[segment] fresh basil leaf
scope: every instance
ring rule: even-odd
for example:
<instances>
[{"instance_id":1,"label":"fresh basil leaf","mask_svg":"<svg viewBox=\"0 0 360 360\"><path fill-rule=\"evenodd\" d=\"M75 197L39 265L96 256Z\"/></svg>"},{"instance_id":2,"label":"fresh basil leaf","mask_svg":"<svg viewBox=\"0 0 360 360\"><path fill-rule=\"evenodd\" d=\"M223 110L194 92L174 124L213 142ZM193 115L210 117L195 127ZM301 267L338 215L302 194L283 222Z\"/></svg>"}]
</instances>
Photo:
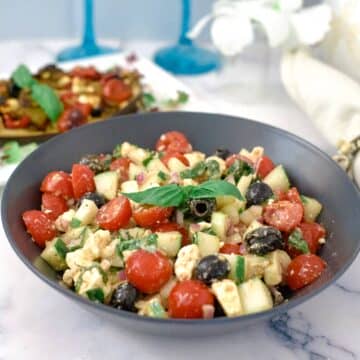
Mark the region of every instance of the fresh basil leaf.
<instances>
[{"instance_id":1,"label":"fresh basil leaf","mask_svg":"<svg viewBox=\"0 0 360 360\"><path fill-rule=\"evenodd\" d=\"M192 186L190 191L188 195L190 199L213 198L227 195L229 196L233 196L240 200L244 200L240 192L236 186L224 180L211 180L204 182L197 186Z\"/></svg>"},{"instance_id":2,"label":"fresh basil leaf","mask_svg":"<svg viewBox=\"0 0 360 360\"><path fill-rule=\"evenodd\" d=\"M37 102L47 115L52 122L55 122L63 111L63 105L55 91L47 85L36 83L32 85L32 98Z\"/></svg>"},{"instance_id":3,"label":"fresh basil leaf","mask_svg":"<svg viewBox=\"0 0 360 360\"><path fill-rule=\"evenodd\" d=\"M11 77L17 86L21 88L25 88L30 89L32 86L36 81L32 76L32 75L29 69L24 65L19 65L16 70L12 73Z\"/></svg>"},{"instance_id":4,"label":"fresh basil leaf","mask_svg":"<svg viewBox=\"0 0 360 360\"><path fill-rule=\"evenodd\" d=\"M307 242L304 239L301 230L297 229L295 229L291 234L288 239L289 246L290 245L303 253L310 253L309 247Z\"/></svg>"},{"instance_id":5,"label":"fresh basil leaf","mask_svg":"<svg viewBox=\"0 0 360 360\"><path fill-rule=\"evenodd\" d=\"M55 243L54 246L58 255L61 257L59 258L65 259L67 252L69 251L66 245L62 239L58 238Z\"/></svg>"},{"instance_id":6,"label":"fresh basil leaf","mask_svg":"<svg viewBox=\"0 0 360 360\"><path fill-rule=\"evenodd\" d=\"M144 191L139 192L135 193L123 193L126 197L137 203L150 205L163 206L163 207L174 206L176 207L181 205L185 199L184 193L181 187L176 184L171 184L163 186L151 188Z\"/></svg>"},{"instance_id":7,"label":"fresh basil leaf","mask_svg":"<svg viewBox=\"0 0 360 360\"><path fill-rule=\"evenodd\" d=\"M183 179L190 178L192 179L200 176L204 174L206 170L206 166L205 162L198 162L193 168L184 170L180 172L180 177Z\"/></svg>"},{"instance_id":8,"label":"fresh basil leaf","mask_svg":"<svg viewBox=\"0 0 360 360\"><path fill-rule=\"evenodd\" d=\"M98 302L103 303L105 298L103 290L100 288L93 288L95 289L91 289L87 291L86 290L87 297L88 295L89 300L96 302Z\"/></svg>"},{"instance_id":9,"label":"fresh basil leaf","mask_svg":"<svg viewBox=\"0 0 360 360\"><path fill-rule=\"evenodd\" d=\"M78 219L74 218L72 219L70 224L71 228L77 228L81 226L81 221Z\"/></svg>"}]
</instances>

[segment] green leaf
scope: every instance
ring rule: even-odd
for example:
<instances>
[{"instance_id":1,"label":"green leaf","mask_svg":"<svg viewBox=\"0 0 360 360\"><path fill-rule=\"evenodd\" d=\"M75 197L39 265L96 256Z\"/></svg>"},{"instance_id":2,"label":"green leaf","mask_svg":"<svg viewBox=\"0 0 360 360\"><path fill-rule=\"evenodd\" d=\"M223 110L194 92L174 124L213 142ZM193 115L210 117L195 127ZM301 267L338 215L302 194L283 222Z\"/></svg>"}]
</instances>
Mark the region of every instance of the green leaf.
<instances>
[{"instance_id":1,"label":"green leaf","mask_svg":"<svg viewBox=\"0 0 360 360\"><path fill-rule=\"evenodd\" d=\"M213 198L227 195L229 196L233 196L240 200L244 200L240 192L236 186L224 180L211 180L204 182L197 186L192 186L190 191L188 195L190 199Z\"/></svg>"},{"instance_id":2,"label":"green leaf","mask_svg":"<svg viewBox=\"0 0 360 360\"><path fill-rule=\"evenodd\" d=\"M32 85L32 98L37 102L47 115L52 122L55 122L63 111L63 105L55 91L47 85L36 83Z\"/></svg>"},{"instance_id":3,"label":"green leaf","mask_svg":"<svg viewBox=\"0 0 360 360\"><path fill-rule=\"evenodd\" d=\"M87 291L86 293L88 297L91 301L103 303L105 298L103 290L100 288L95 288Z\"/></svg>"},{"instance_id":4,"label":"green leaf","mask_svg":"<svg viewBox=\"0 0 360 360\"><path fill-rule=\"evenodd\" d=\"M189 96L186 92L182 91L178 90L180 91L177 91L177 97L174 99L170 99L166 101L165 100L165 105L169 107L176 107L180 105L184 104L188 101L189 97Z\"/></svg>"},{"instance_id":5,"label":"green leaf","mask_svg":"<svg viewBox=\"0 0 360 360\"><path fill-rule=\"evenodd\" d=\"M22 155L21 148L18 142L16 141L10 141L5 143L3 147L3 151L4 155L3 156L5 163L10 164L14 164L20 162L22 159Z\"/></svg>"},{"instance_id":6,"label":"green leaf","mask_svg":"<svg viewBox=\"0 0 360 360\"><path fill-rule=\"evenodd\" d=\"M291 234L288 239L289 246L290 245L303 253L310 253L309 247L307 242L304 239L301 230L297 229L295 229Z\"/></svg>"},{"instance_id":7,"label":"green leaf","mask_svg":"<svg viewBox=\"0 0 360 360\"><path fill-rule=\"evenodd\" d=\"M70 224L71 228L77 228L81 226L81 221L78 219L74 218L72 219Z\"/></svg>"},{"instance_id":8,"label":"green leaf","mask_svg":"<svg viewBox=\"0 0 360 360\"><path fill-rule=\"evenodd\" d=\"M184 170L180 172L180 177L183 179L190 178L192 179L200 176L204 174L207 168L205 162L198 162L193 168Z\"/></svg>"},{"instance_id":9,"label":"green leaf","mask_svg":"<svg viewBox=\"0 0 360 360\"><path fill-rule=\"evenodd\" d=\"M116 145L113 151L113 157L118 158L122 157L121 154L121 152L122 144L117 144L119 145Z\"/></svg>"},{"instance_id":10,"label":"green leaf","mask_svg":"<svg viewBox=\"0 0 360 360\"><path fill-rule=\"evenodd\" d=\"M245 258L242 256L237 256L237 258L235 268L235 276L236 282L237 284L241 283L245 281Z\"/></svg>"},{"instance_id":11,"label":"green leaf","mask_svg":"<svg viewBox=\"0 0 360 360\"><path fill-rule=\"evenodd\" d=\"M227 172L227 175L233 175L235 179L237 183L241 177L244 176L248 175L254 172L253 168L246 162L239 159L236 159L232 165L230 167Z\"/></svg>"},{"instance_id":12,"label":"green leaf","mask_svg":"<svg viewBox=\"0 0 360 360\"><path fill-rule=\"evenodd\" d=\"M159 171L158 174L159 179L163 181L165 181L169 178L167 174L162 171Z\"/></svg>"},{"instance_id":13,"label":"green leaf","mask_svg":"<svg viewBox=\"0 0 360 360\"><path fill-rule=\"evenodd\" d=\"M220 170L220 166L217 160L210 160L206 162L207 172L209 176L210 179L219 179L221 175Z\"/></svg>"},{"instance_id":14,"label":"green leaf","mask_svg":"<svg viewBox=\"0 0 360 360\"><path fill-rule=\"evenodd\" d=\"M181 205L184 201L184 193L181 187L176 184L170 184L164 186L151 188L141 192L133 193L123 193L126 197L137 203L150 205L163 206L163 207L174 206L176 207Z\"/></svg>"},{"instance_id":15,"label":"green leaf","mask_svg":"<svg viewBox=\"0 0 360 360\"><path fill-rule=\"evenodd\" d=\"M54 246L59 256L63 259L65 259L67 252L69 251L66 245L62 239L58 238L55 243Z\"/></svg>"},{"instance_id":16,"label":"green leaf","mask_svg":"<svg viewBox=\"0 0 360 360\"><path fill-rule=\"evenodd\" d=\"M149 163L150 163L150 161L154 159L155 154L153 153L151 153L142 163L145 168L146 168Z\"/></svg>"},{"instance_id":17,"label":"green leaf","mask_svg":"<svg viewBox=\"0 0 360 360\"><path fill-rule=\"evenodd\" d=\"M11 77L15 83L15 84L21 88L25 88L30 89L32 86L36 81L32 76L32 75L29 69L24 65L19 65L16 70L12 73Z\"/></svg>"},{"instance_id":18,"label":"green leaf","mask_svg":"<svg viewBox=\"0 0 360 360\"><path fill-rule=\"evenodd\" d=\"M156 103L156 100L153 94L149 93L143 93L142 100L142 101L146 109L153 107Z\"/></svg>"},{"instance_id":19,"label":"green leaf","mask_svg":"<svg viewBox=\"0 0 360 360\"><path fill-rule=\"evenodd\" d=\"M157 246L157 242L158 236L156 234L152 234L150 235L145 239L146 243L146 245L152 246L151 245Z\"/></svg>"}]
</instances>

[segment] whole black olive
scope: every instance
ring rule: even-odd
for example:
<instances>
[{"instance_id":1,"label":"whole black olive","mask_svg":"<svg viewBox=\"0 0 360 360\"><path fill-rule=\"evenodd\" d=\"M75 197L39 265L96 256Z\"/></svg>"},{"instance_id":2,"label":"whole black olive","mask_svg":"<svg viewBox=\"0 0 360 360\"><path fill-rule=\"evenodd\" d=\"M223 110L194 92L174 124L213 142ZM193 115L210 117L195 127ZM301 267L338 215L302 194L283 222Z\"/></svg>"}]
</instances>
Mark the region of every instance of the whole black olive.
<instances>
[{"instance_id":1,"label":"whole black olive","mask_svg":"<svg viewBox=\"0 0 360 360\"><path fill-rule=\"evenodd\" d=\"M95 192L86 192L81 198L79 202L80 205L82 201L83 200L85 199L93 201L96 205L99 208L105 204L106 202L105 198L101 195Z\"/></svg>"},{"instance_id":2,"label":"whole black olive","mask_svg":"<svg viewBox=\"0 0 360 360\"><path fill-rule=\"evenodd\" d=\"M112 158L112 156L108 154L101 156L100 156L96 154L89 154L82 157L79 162L81 164L86 165L96 174L109 170L109 168Z\"/></svg>"},{"instance_id":3,"label":"whole black olive","mask_svg":"<svg viewBox=\"0 0 360 360\"><path fill-rule=\"evenodd\" d=\"M15 82L11 81L10 81L8 85L8 88L9 96L13 98L17 98L19 96L21 89L20 87L15 84Z\"/></svg>"},{"instance_id":4,"label":"whole black olive","mask_svg":"<svg viewBox=\"0 0 360 360\"><path fill-rule=\"evenodd\" d=\"M220 258L219 256L215 255L208 255L200 260L198 264L195 269L195 278L203 282L208 285L217 280L220 280L226 278L230 271L230 265L228 261L224 258Z\"/></svg>"},{"instance_id":5,"label":"whole black olive","mask_svg":"<svg viewBox=\"0 0 360 360\"><path fill-rule=\"evenodd\" d=\"M269 185L265 183L261 182L256 182L252 184L251 184L248 189L246 195L247 204L248 206L261 204L272 196L273 196L273 192Z\"/></svg>"},{"instance_id":6,"label":"whole black olive","mask_svg":"<svg viewBox=\"0 0 360 360\"><path fill-rule=\"evenodd\" d=\"M139 293L137 289L129 283L128 282L124 282L117 287L113 293L110 304L114 307L122 310L134 312L136 311L135 307L135 303L139 295Z\"/></svg>"},{"instance_id":7,"label":"whole black olive","mask_svg":"<svg viewBox=\"0 0 360 360\"><path fill-rule=\"evenodd\" d=\"M102 114L102 108L98 107L99 108L93 108L91 111L91 116L94 117L100 117Z\"/></svg>"},{"instance_id":8,"label":"whole black olive","mask_svg":"<svg viewBox=\"0 0 360 360\"><path fill-rule=\"evenodd\" d=\"M196 218L201 219L205 219L210 217L215 208L215 203L216 205L215 199L191 199L189 203L190 213Z\"/></svg>"},{"instance_id":9,"label":"whole black olive","mask_svg":"<svg viewBox=\"0 0 360 360\"><path fill-rule=\"evenodd\" d=\"M220 148L216 150L215 155L216 156L224 160L230 156L231 152L227 149Z\"/></svg>"},{"instance_id":10,"label":"whole black olive","mask_svg":"<svg viewBox=\"0 0 360 360\"><path fill-rule=\"evenodd\" d=\"M249 253L259 255L264 255L268 253L277 249L283 249L285 244L284 240L281 233L278 229L268 226L262 226L252 231L246 235L245 240L247 244L247 248Z\"/></svg>"}]
</instances>

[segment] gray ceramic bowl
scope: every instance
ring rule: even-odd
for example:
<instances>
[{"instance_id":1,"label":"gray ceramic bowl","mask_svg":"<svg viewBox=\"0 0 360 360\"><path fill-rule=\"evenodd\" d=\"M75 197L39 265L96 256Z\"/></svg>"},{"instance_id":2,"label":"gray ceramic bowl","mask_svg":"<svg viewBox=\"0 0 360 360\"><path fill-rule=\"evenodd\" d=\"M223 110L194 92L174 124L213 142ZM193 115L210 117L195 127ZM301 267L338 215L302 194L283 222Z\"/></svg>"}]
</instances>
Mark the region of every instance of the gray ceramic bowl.
<instances>
[{"instance_id":1,"label":"gray ceramic bowl","mask_svg":"<svg viewBox=\"0 0 360 360\"><path fill-rule=\"evenodd\" d=\"M184 336L201 336L231 332L290 309L322 291L336 280L351 264L359 251L360 194L345 174L329 157L313 146L300 138L278 129L259 123L238 118L212 114L169 112L124 116L108 121L79 128L46 142L21 163L9 180L3 195L2 206L2 219L6 234L15 252L32 272L61 294L66 296L85 308L102 316L117 322L122 327L152 334ZM44 176L50 171L60 169L70 171L72 163L77 162L83 154L111 151L116 144L126 140L142 146L151 148L161 133L170 130L178 130L187 134L195 148L210 154L220 147L226 147L235 152L241 147L251 148L256 145L264 146L268 155L276 162L284 164L293 183L298 186L302 193L318 198L325 207L320 220L327 228L330 235L321 255L328 263L327 270L319 280L300 291L287 303L266 312L235 318L218 318L210 320L161 320L140 317L135 314L116 310L108 306L93 303L76 295L58 284L56 274L39 258L40 250L29 238L21 219L22 212L29 209L39 208L40 202L39 186Z\"/></svg>"}]
</instances>

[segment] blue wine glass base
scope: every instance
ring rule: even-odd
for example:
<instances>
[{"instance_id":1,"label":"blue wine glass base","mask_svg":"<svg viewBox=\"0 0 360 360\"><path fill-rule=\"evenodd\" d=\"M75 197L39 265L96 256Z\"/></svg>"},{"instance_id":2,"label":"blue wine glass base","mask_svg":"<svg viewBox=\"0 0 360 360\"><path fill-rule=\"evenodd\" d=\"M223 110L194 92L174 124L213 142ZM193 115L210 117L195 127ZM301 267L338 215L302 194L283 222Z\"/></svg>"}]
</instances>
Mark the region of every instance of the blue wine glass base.
<instances>
[{"instance_id":1,"label":"blue wine glass base","mask_svg":"<svg viewBox=\"0 0 360 360\"><path fill-rule=\"evenodd\" d=\"M102 46L95 45L91 46L87 46L79 45L81 46L71 47L66 49L60 52L57 56L57 61L67 61L100 55L110 54L121 50L119 49Z\"/></svg>"},{"instance_id":2,"label":"blue wine glass base","mask_svg":"<svg viewBox=\"0 0 360 360\"><path fill-rule=\"evenodd\" d=\"M155 54L154 59L159 66L172 73L180 75L191 75L202 74L216 69L220 67L220 61L219 57L216 53L209 50L198 47L192 44L187 45L179 44L174 46L168 47L160 50Z\"/></svg>"}]
</instances>

